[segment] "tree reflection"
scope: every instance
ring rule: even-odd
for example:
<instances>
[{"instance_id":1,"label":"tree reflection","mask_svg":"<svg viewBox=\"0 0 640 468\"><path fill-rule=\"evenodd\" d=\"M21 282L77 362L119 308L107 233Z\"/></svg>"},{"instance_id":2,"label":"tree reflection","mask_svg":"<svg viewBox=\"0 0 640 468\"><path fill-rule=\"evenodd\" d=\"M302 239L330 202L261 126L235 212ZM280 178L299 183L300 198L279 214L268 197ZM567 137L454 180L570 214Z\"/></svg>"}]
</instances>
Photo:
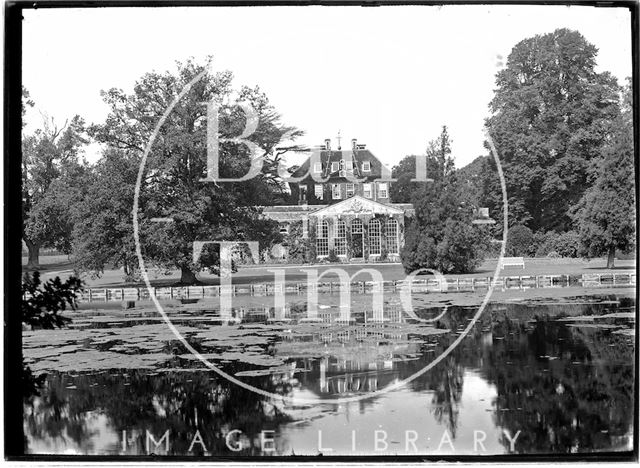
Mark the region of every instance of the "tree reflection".
<instances>
[{"instance_id":1,"label":"tree reflection","mask_svg":"<svg viewBox=\"0 0 640 468\"><path fill-rule=\"evenodd\" d=\"M555 453L625 449L631 432L634 382L632 340L609 329L576 327L548 319L558 311L545 306L508 305L492 307L448 357L407 385L421 399L425 394L437 422L449 431L453 439L464 429L459 424L465 372L473 370L496 388L494 423L514 436L520 431L514 450L521 453ZM171 432L170 454L188 454L197 429L211 454L262 455L259 432L274 429L276 440L281 428L292 419L270 400L208 372L184 369L159 372L132 370L125 373L103 373L74 376L56 373L49 375L42 397L32 399L25 407L25 431L32 441L51 440L63 451L65 444L75 443L88 453L95 453L95 434L89 421L96 413L106 415L111 431L118 436L126 429L129 447L122 453L119 440L111 448L111 453L146 454L145 429L158 438L169 428ZM289 363L279 373L251 376L251 384L272 393L289 396L294 389L308 391L323 399L373 392L416 373L447 349L467 326L474 310L454 306L434 325L451 333L425 336L410 333L391 337L382 325L368 326L365 333L311 333L296 340L282 340L269 350ZM224 437L231 428L244 432L244 450L232 453L226 446ZM601 308L589 305L566 308L566 314L601 314ZM225 368L230 373L255 370L250 364L232 363ZM360 412L370 411L376 397L358 402ZM192 454L204 454L201 444L194 444ZM501 442L508 452L510 443L506 437Z\"/></svg>"},{"instance_id":2,"label":"tree reflection","mask_svg":"<svg viewBox=\"0 0 640 468\"><path fill-rule=\"evenodd\" d=\"M596 329L586 332L579 328L541 318L525 330L522 322L503 317L497 325L504 340L494 341L483 368L488 379L496 385L498 393L495 416L498 425L508 430L513 437L520 430L516 450L521 453L570 453L583 451L621 449L627 448L625 440L631 431L632 417L630 410L633 406L633 348L608 330ZM501 442L508 448L510 443L505 437Z\"/></svg>"},{"instance_id":3,"label":"tree reflection","mask_svg":"<svg viewBox=\"0 0 640 468\"><path fill-rule=\"evenodd\" d=\"M170 372L157 374L133 369L125 375L104 373L78 376L74 378L64 374L49 374L47 388L42 397L33 399L25 408L25 430L32 439L49 439L63 450L68 438L91 454L91 435L86 422L93 412L105 413L112 428L119 436L124 429L134 434L126 453L145 454L146 429L158 439L168 428L171 432L170 454L186 454L198 429L209 452L234 455L225 445L224 437L229 429L239 429L247 436L246 447L238 455L252 455L260 453L258 434L263 430L275 429L289 418L261 396L238 386L209 372ZM268 391L282 394L290 392L290 385L265 377L255 384ZM204 454L201 444L195 444L191 453L195 455ZM247 370L248 366L238 365L233 372ZM72 381L76 389L67 388ZM117 454L121 447L113 447Z\"/></svg>"}]
</instances>

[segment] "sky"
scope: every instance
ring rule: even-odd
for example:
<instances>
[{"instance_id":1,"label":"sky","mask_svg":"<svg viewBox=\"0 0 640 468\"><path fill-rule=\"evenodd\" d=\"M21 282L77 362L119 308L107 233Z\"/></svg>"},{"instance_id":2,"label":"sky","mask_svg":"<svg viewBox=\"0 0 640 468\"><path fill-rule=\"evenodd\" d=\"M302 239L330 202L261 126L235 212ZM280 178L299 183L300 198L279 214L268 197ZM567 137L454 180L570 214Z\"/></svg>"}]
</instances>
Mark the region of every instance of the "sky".
<instances>
[{"instance_id":1,"label":"sky","mask_svg":"<svg viewBox=\"0 0 640 468\"><path fill-rule=\"evenodd\" d=\"M51 9L25 10L23 28L23 82L37 106L27 115L27 132L41 125L43 113L61 123L78 113L88 122L102 122L109 112L99 93L114 86L129 92L145 72L175 70L175 61L214 55L214 70L232 70L235 85L259 85L286 122L307 132L299 142L308 145L322 144L325 138L331 138L335 148L339 131L344 150L355 137L390 167L409 154L423 154L429 141L437 138L443 125L447 125L452 139L452 155L458 168L485 153L483 127L495 86L495 73L503 66L511 49L521 40L564 27L578 31L599 50L597 71L610 71L621 83L632 71L630 12L622 8L600 8L584 6L455 5L447 6L386 6L374 8L325 6L289 7L200 7ZM95 146L88 149L87 158L94 161L99 153Z\"/></svg>"}]
</instances>

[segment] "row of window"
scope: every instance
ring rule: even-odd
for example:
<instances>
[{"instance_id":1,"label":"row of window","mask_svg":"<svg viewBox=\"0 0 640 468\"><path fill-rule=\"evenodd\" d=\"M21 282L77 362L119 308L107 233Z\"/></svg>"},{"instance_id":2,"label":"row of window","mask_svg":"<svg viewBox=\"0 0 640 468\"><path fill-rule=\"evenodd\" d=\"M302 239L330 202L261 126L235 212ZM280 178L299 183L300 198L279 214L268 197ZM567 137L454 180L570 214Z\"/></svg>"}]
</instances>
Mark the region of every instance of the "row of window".
<instances>
[{"instance_id":1,"label":"row of window","mask_svg":"<svg viewBox=\"0 0 640 468\"><path fill-rule=\"evenodd\" d=\"M369 255L381 255L381 222L377 219L372 219L369 223ZM398 236L398 222L394 219L388 219L386 222L386 227L385 231L386 243L389 254L398 254L399 249ZM318 232L316 242L316 246L317 256L328 256L329 252L329 223L325 220L318 224ZM336 255L347 255L347 227L345 221L338 221L336 228L334 240L334 247ZM351 224L352 241L358 242L357 235L363 236L363 226L362 221L358 219L354 219Z\"/></svg>"},{"instance_id":2,"label":"row of window","mask_svg":"<svg viewBox=\"0 0 640 468\"><path fill-rule=\"evenodd\" d=\"M343 160L331 162L331 171L332 173L336 172L340 170L352 170L356 167L354 161L347 161ZM361 163L361 168L363 172L371 172L371 165L370 161L365 161ZM314 173L322 173L322 162L314 162Z\"/></svg>"},{"instance_id":3,"label":"row of window","mask_svg":"<svg viewBox=\"0 0 640 468\"><path fill-rule=\"evenodd\" d=\"M331 184L331 191L332 199L334 200L352 197L355 193L355 184L351 183L347 183L345 186L345 197L342 196L342 184ZM378 198L388 198L388 183L377 183L378 193ZM363 183L363 196L366 198L372 198L373 183ZM323 184L315 184L314 193L316 198L320 200L324 198L323 188Z\"/></svg>"}]
</instances>

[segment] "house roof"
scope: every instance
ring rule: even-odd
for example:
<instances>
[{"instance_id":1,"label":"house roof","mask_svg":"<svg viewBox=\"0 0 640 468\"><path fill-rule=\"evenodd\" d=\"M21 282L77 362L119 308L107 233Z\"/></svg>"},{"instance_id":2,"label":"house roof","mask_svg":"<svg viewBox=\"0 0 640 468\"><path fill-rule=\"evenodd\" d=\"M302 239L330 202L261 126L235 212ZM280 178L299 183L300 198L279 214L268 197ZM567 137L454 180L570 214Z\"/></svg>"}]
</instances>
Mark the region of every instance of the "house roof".
<instances>
[{"instance_id":1,"label":"house roof","mask_svg":"<svg viewBox=\"0 0 640 468\"><path fill-rule=\"evenodd\" d=\"M323 150L319 151L319 158L318 162L322 162L323 166L322 178L329 176L331 180L338 181L337 179L346 179L338 175L337 171L332 174L331 170L330 163L350 160L354 162L355 168L353 172L354 177L365 178L369 180L379 179L383 174L383 167L386 173L390 175L391 171L385 166L381 162L373 153L367 149L348 150ZM299 177L311 172L309 171L311 160L310 155L303 163L292 172L292 177ZM368 172L362 172L361 162L369 162L372 169Z\"/></svg>"},{"instance_id":2,"label":"house roof","mask_svg":"<svg viewBox=\"0 0 640 468\"><path fill-rule=\"evenodd\" d=\"M309 214L312 216L319 217L328 217L343 214L366 214L403 215L405 211L391 205L387 205L356 195L345 200L322 208Z\"/></svg>"}]
</instances>

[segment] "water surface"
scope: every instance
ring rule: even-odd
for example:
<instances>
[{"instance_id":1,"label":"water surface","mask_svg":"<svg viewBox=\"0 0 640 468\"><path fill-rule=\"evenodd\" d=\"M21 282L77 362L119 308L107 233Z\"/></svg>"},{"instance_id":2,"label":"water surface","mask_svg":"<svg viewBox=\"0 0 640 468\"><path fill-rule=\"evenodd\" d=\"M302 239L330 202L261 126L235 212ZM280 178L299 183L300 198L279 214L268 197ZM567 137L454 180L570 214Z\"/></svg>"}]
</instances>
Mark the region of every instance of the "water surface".
<instances>
[{"instance_id":1,"label":"water surface","mask_svg":"<svg viewBox=\"0 0 640 468\"><path fill-rule=\"evenodd\" d=\"M413 375L445 350L468 325L477 308L452 306L420 309L413 318L391 301L381 313L355 307L348 321L338 306L326 306L310 321L303 304L289 304L282 310L258 308L233 310L232 321L216 320L216 313L175 313L171 320L198 351L230 374L272 394L313 399L315 403L297 404L266 398L221 378L190 354L158 318L144 314L115 318L103 313L76 319L73 330L24 332L24 354L34 371L49 373L41 396L25 402L24 426L28 453L83 454L265 455L448 454L486 455L507 453L546 454L630 450L633 438L635 302L610 296L571 303L492 304L456 349L433 368L400 389L348 403L334 404L330 400L343 396L367 396ZM157 444L168 429L168 437Z\"/></svg>"}]
</instances>

